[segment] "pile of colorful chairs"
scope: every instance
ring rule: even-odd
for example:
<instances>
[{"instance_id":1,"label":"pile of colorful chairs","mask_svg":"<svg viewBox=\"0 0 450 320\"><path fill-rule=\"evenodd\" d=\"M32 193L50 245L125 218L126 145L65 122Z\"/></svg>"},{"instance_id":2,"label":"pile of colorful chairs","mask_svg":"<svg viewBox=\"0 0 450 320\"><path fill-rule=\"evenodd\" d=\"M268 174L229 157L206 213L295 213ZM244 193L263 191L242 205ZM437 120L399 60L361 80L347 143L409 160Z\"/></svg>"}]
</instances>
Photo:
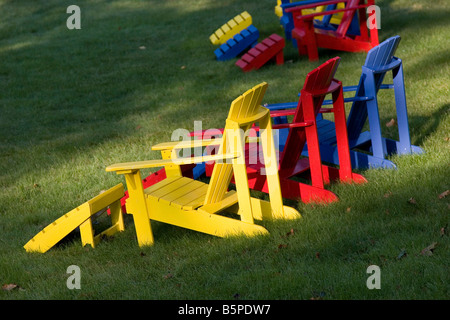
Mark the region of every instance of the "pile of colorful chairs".
<instances>
[{"instance_id":1,"label":"pile of colorful chairs","mask_svg":"<svg viewBox=\"0 0 450 320\"><path fill-rule=\"evenodd\" d=\"M367 13L374 4L374 0L334 0L330 1L312 0L293 2L289 0L278 0L275 12L280 19L280 23L284 29L285 39L276 34L271 35L258 43L259 31L253 24L251 16L246 10L218 28L210 37L212 45L221 45L214 52L218 61L224 61L241 56L235 64L244 71L257 70L270 61L275 60L276 64L284 64L283 49L286 41L291 41L293 46L297 48L300 56L307 55L310 61L319 60L318 49L322 48L341 51L356 52L367 52L378 44L378 29L369 27L367 21L369 17Z\"/></svg>"},{"instance_id":2,"label":"pile of colorful chairs","mask_svg":"<svg viewBox=\"0 0 450 320\"><path fill-rule=\"evenodd\" d=\"M272 219L297 219L301 216L297 210L283 204L283 199L325 203L338 201L338 196L325 187L332 182L367 183L367 179L353 170L376 167L395 168L395 164L387 157L392 154L423 153L422 148L411 145L409 132L402 60L394 56L401 36L392 37L379 44L377 32L366 33L362 21L367 6L374 3L370 0L341 0L336 1L307 1L296 3L280 0L276 9L287 31L291 21L290 36L301 53L307 53L311 61L318 59L317 48L334 46L347 51L368 51L358 84L353 86L345 86L335 77L341 58L337 57L330 59L308 73L295 102L263 104L264 96L269 84L263 82L253 87L232 101L220 138L208 136L208 131L193 132L191 141L175 141L157 144L151 148L161 152L161 159L114 164L107 167L106 171L124 175L127 189L121 183L67 213L42 230L23 247L30 252L46 252L74 230L79 229L82 243L95 247L104 236L110 236L125 229L123 215L127 213L133 216L138 244L143 247L154 243L151 219L219 237L267 235L268 230L254 221ZM217 60L229 59L252 47L237 63L245 71L257 69L267 60L282 55L280 36L267 38L257 45L258 33L248 12L243 12L217 30L210 38L213 44L222 45L216 51ZM396 105L399 141L382 137L377 95L380 89L393 89ZM97 216L106 211L111 219L111 227L97 234L92 222ZM202 147L202 155L179 157L179 151L196 147ZM257 190L268 194L269 200L263 200L252 196L251 190ZM143 169L163 167L143 179L141 174ZM393 84L382 84L387 72L392 72ZM323 118L322 113L333 113L334 121ZM356 37L351 26L355 20L359 28ZM350 114L346 118L345 103L351 103ZM354 97L344 98L343 92L355 92ZM367 119L371 129L363 131ZM262 51L257 48L261 44L266 46ZM209 179L198 179L201 174Z\"/></svg>"}]
</instances>

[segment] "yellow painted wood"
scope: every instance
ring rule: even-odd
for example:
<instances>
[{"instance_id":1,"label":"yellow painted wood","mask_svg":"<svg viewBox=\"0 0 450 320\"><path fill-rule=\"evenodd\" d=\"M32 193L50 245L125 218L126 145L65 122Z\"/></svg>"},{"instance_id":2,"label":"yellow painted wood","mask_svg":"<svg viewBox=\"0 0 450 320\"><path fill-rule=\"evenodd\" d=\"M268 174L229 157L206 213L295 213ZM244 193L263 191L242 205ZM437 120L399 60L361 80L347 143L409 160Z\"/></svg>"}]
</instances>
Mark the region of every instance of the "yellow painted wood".
<instances>
[{"instance_id":1,"label":"yellow painted wood","mask_svg":"<svg viewBox=\"0 0 450 320\"><path fill-rule=\"evenodd\" d=\"M95 248L96 242L95 244L94 236L94 232L91 218L89 218L83 222L79 227L82 244L82 246L84 246L88 244L92 246L91 247Z\"/></svg>"},{"instance_id":2,"label":"yellow painted wood","mask_svg":"<svg viewBox=\"0 0 450 320\"><path fill-rule=\"evenodd\" d=\"M252 23L252 18L250 14L246 11L245 11L230 20L219 28L210 36L210 40L212 44L217 45L223 44L228 40L232 38L243 30L249 27Z\"/></svg>"},{"instance_id":3,"label":"yellow painted wood","mask_svg":"<svg viewBox=\"0 0 450 320\"><path fill-rule=\"evenodd\" d=\"M303 15L317 13L325 11L327 6L325 5L321 5L323 6L317 6L316 8L312 9L307 9L303 10ZM330 20L330 23L334 24L339 25L342 19L343 13L343 12L335 14L334 14ZM276 15L280 18L283 16L283 12L281 6L281 0L277 0L277 4L274 9ZM341 2L343 3L338 3L337 8L338 9L344 9L345 7L345 3ZM324 16L320 16L315 18L315 20L317 20L322 21L322 20Z\"/></svg>"},{"instance_id":4,"label":"yellow painted wood","mask_svg":"<svg viewBox=\"0 0 450 320\"><path fill-rule=\"evenodd\" d=\"M166 177L177 177L182 176L181 166L176 164L172 161L173 162L169 164L164 166L166 175ZM161 150L161 155L163 160L172 160L172 152L169 150Z\"/></svg>"},{"instance_id":5,"label":"yellow painted wood","mask_svg":"<svg viewBox=\"0 0 450 320\"><path fill-rule=\"evenodd\" d=\"M264 156L269 162L265 162L265 173L268 185L270 191L269 195L272 212L274 218L284 218L284 210L279 177L278 172L278 162L276 156L277 156L274 144L270 115L265 115L260 122L260 134L262 147Z\"/></svg>"},{"instance_id":6,"label":"yellow painted wood","mask_svg":"<svg viewBox=\"0 0 450 320\"><path fill-rule=\"evenodd\" d=\"M156 183L157 184L152 185L146 189L145 189L144 193L148 194L156 191L163 187L164 187L170 184L175 183L179 180L183 178L182 176L177 176L179 177L169 177Z\"/></svg>"},{"instance_id":7,"label":"yellow painted wood","mask_svg":"<svg viewBox=\"0 0 450 320\"><path fill-rule=\"evenodd\" d=\"M154 241L152 230L150 222L148 218L148 211L146 201L142 184L142 180L141 176L140 171L134 171L133 173L129 173L125 174L126 183L127 183L129 197L127 200L127 209L130 208L130 212L133 216L139 246L145 246L152 245Z\"/></svg>"},{"instance_id":8,"label":"yellow painted wood","mask_svg":"<svg viewBox=\"0 0 450 320\"><path fill-rule=\"evenodd\" d=\"M83 245L88 244L95 246L96 242L92 225L91 217L109 206L114 211L112 221L114 231L123 231L124 227L122 214L120 206L120 200L124 195L124 188L122 184L119 184L114 187L102 193L65 214L50 224L37 234L23 246L27 252L38 252L43 253L47 251L79 226Z\"/></svg>"},{"instance_id":9,"label":"yellow painted wood","mask_svg":"<svg viewBox=\"0 0 450 320\"><path fill-rule=\"evenodd\" d=\"M154 191L150 193L147 193L147 195L151 195L157 198L162 198L166 196L170 198L170 194L177 191L180 187L181 188L190 182L191 180L190 178L182 177L181 178L172 183L169 184Z\"/></svg>"},{"instance_id":10,"label":"yellow painted wood","mask_svg":"<svg viewBox=\"0 0 450 320\"><path fill-rule=\"evenodd\" d=\"M192 148L202 146L206 146L217 145L221 143L222 142L220 138L215 138L217 139L202 139L194 140L176 141L166 142L157 144L152 146L152 150L160 151L161 150L171 150L175 149Z\"/></svg>"},{"instance_id":11,"label":"yellow painted wood","mask_svg":"<svg viewBox=\"0 0 450 320\"><path fill-rule=\"evenodd\" d=\"M236 204L238 204L238 200L237 193L233 190L231 190L226 193L221 201L218 202L205 205L203 205L200 209L211 214L219 212L232 206ZM232 213L234 212L233 210Z\"/></svg>"},{"instance_id":12,"label":"yellow painted wood","mask_svg":"<svg viewBox=\"0 0 450 320\"><path fill-rule=\"evenodd\" d=\"M234 158L233 163L233 169L236 188L239 191L237 195L240 209L241 220L247 223L254 223L253 219L253 215L251 201L250 191L248 183L247 172L246 168L245 161L238 162L238 160ZM243 134L238 124L236 122L235 129L233 137L227 136L228 142L233 141L232 144L239 150L244 150L244 139Z\"/></svg>"},{"instance_id":13,"label":"yellow painted wood","mask_svg":"<svg viewBox=\"0 0 450 320\"><path fill-rule=\"evenodd\" d=\"M206 194L205 184L199 181L189 179L187 180L191 180L187 183L180 185L175 188L169 193L159 198L159 201L165 201L170 204L174 205L178 205L182 207L185 205L192 203L190 210L194 206L199 206L202 204L202 200ZM202 194L195 193L192 191L198 190L205 190ZM179 199L181 199L181 203Z\"/></svg>"},{"instance_id":14,"label":"yellow painted wood","mask_svg":"<svg viewBox=\"0 0 450 320\"><path fill-rule=\"evenodd\" d=\"M282 17L283 13L281 6L281 0L277 0L277 3L275 7L274 6L274 11L276 15L280 18Z\"/></svg>"},{"instance_id":15,"label":"yellow painted wood","mask_svg":"<svg viewBox=\"0 0 450 320\"><path fill-rule=\"evenodd\" d=\"M199 206L203 204L204 199L206 195L206 192L208 188L208 184L201 184L203 185L195 189L191 190L191 192L178 198L174 200L171 204L179 209L188 210L192 210Z\"/></svg>"},{"instance_id":16,"label":"yellow painted wood","mask_svg":"<svg viewBox=\"0 0 450 320\"><path fill-rule=\"evenodd\" d=\"M148 206L151 207L149 218L153 220L166 223L219 237L227 237L240 235L253 236L267 234L268 232L264 227L254 224L246 223L242 221L216 214L212 214L203 210L202 207L196 210L188 210L180 212L179 210L174 209L174 207L157 201L157 199L150 197L148 200Z\"/></svg>"},{"instance_id":17,"label":"yellow painted wood","mask_svg":"<svg viewBox=\"0 0 450 320\"><path fill-rule=\"evenodd\" d=\"M111 165L105 170L125 174L129 193L127 208L134 217L139 246L150 245L154 242L150 222L154 220L221 237L236 235L252 236L267 233L266 229L254 223L254 219L272 218L300 217L295 209L285 209L282 202L278 175L276 154L273 141L269 110L260 106L267 87L267 83L261 83L243 94L232 102L217 155L209 156L144 161ZM238 155L244 155L245 133L255 122L259 122L261 129L266 131L261 137L263 147L269 149L264 153L264 163L276 166L273 173L268 166L267 171L271 173L269 188L270 202L251 197L247 179L245 159ZM139 170L159 165L171 166L175 160L177 164L211 161L216 161L210 180L208 184L174 174L144 190ZM155 149L168 152L177 148L172 142L158 145ZM223 210L240 214L240 220L219 215ZM233 174L235 179L236 191L227 191ZM165 153L166 158L172 157L173 153L169 156ZM186 142L187 147L192 146Z\"/></svg>"},{"instance_id":18,"label":"yellow painted wood","mask_svg":"<svg viewBox=\"0 0 450 320\"><path fill-rule=\"evenodd\" d=\"M94 214L104 209L110 205L112 203L118 200L124 196L124 188L122 184L119 184L114 187L107 190L101 193L97 196L86 202L88 203L90 207L90 211Z\"/></svg>"},{"instance_id":19,"label":"yellow painted wood","mask_svg":"<svg viewBox=\"0 0 450 320\"><path fill-rule=\"evenodd\" d=\"M133 171L141 169L162 167L176 165L192 164L205 162L210 161L225 161L230 160L239 156L240 155L235 153L231 154L218 154L187 158L182 158L160 159L141 161L130 162L114 164L107 167L105 171L112 172L116 172L120 174L132 173Z\"/></svg>"}]
</instances>

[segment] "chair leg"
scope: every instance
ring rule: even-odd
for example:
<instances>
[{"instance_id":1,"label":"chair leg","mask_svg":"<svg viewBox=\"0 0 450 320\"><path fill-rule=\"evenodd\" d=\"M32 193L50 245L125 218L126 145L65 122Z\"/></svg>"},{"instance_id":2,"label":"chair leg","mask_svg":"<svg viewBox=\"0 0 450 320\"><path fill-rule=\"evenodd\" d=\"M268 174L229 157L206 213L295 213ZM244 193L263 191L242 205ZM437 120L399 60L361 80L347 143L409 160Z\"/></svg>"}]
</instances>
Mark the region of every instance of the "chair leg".
<instances>
[{"instance_id":1,"label":"chair leg","mask_svg":"<svg viewBox=\"0 0 450 320\"><path fill-rule=\"evenodd\" d=\"M282 50L276 54L275 59L277 65L280 65L284 63L284 57L283 50Z\"/></svg>"},{"instance_id":2,"label":"chair leg","mask_svg":"<svg viewBox=\"0 0 450 320\"><path fill-rule=\"evenodd\" d=\"M147 246L152 245L154 241L148 213L146 201L144 193L140 171L133 171L133 172L125 174L126 183L128 188L129 196L127 203L127 207L129 212L133 214L138 243L139 243L139 246Z\"/></svg>"},{"instance_id":3,"label":"chair leg","mask_svg":"<svg viewBox=\"0 0 450 320\"><path fill-rule=\"evenodd\" d=\"M402 63L398 68L393 70L393 74L394 92L396 105L397 119L399 134L399 142L400 148L396 151L400 154L407 154L411 153L411 143L409 131L408 118L406 100L405 90L404 85L403 72Z\"/></svg>"},{"instance_id":4,"label":"chair leg","mask_svg":"<svg viewBox=\"0 0 450 320\"><path fill-rule=\"evenodd\" d=\"M269 191L270 203L271 205L273 218L284 218L285 214L284 209L278 169L279 166L274 143L270 114L267 114L260 122L260 127L262 128L261 137L263 149L265 168L265 173L267 177Z\"/></svg>"},{"instance_id":5,"label":"chair leg","mask_svg":"<svg viewBox=\"0 0 450 320\"><path fill-rule=\"evenodd\" d=\"M366 95L373 95L373 99L367 101L367 106L368 120L369 122L373 156L383 159L386 157L387 152L386 145L383 141L382 136L380 120L379 114L377 97L376 92L374 92L375 85L375 81L373 73L368 75L364 84L365 88Z\"/></svg>"},{"instance_id":6,"label":"chair leg","mask_svg":"<svg viewBox=\"0 0 450 320\"><path fill-rule=\"evenodd\" d=\"M319 59L318 50L315 32L314 25L312 20L311 20L306 23L305 24L307 29L305 29L305 44L306 44L309 61L318 61Z\"/></svg>"},{"instance_id":7,"label":"chair leg","mask_svg":"<svg viewBox=\"0 0 450 320\"><path fill-rule=\"evenodd\" d=\"M341 181L352 181L352 168L350 156L350 151L349 146L347 129L346 124L346 119L344 105L342 85L339 90L340 91L333 92L333 100L335 101L333 105L335 122L336 139L337 143L339 162L339 175Z\"/></svg>"},{"instance_id":8,"label":"chair leg","mask_svg":"<svg viewBox=\"0 0 450 320\"><path fill-rule=\"evenodd\" d=\"M318 49L316 45L314 44L309 44L305 47L307 48L307 52L309 61L317 61L319 60Z\"/></svg>"},{"instance_id":9,"label":"chair leg","mask_svg":"<svg viewBox=\"0 0 450 320\"><path fill-rule=\"evenodd\" d=\"M320 148L317 129L316 121L313 108L314 106L313 97L309 94L302 94L301 99L303 100L302 103L304 110L304 117L305 121L313 121L314 124L305 128L306 139L307 141L309 161L312 186L324 189L324 181L322 169L322 165L320 153Z\"/></svg>"}]
</instances>

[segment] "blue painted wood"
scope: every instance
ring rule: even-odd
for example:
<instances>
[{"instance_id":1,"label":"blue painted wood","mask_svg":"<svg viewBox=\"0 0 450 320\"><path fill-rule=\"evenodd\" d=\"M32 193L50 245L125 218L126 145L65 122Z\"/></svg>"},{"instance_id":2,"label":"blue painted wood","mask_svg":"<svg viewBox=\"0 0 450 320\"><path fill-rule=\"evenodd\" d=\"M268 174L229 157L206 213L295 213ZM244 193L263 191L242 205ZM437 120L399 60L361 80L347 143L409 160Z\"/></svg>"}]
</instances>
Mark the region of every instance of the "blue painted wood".
<instances>
[{"instance_id":1,"label":"blue painted wood","mask_svg":"<svg viewBox=\"0 0 450 320\"><path fill-rule=\"evenodd\" d=\"M353 102L347 121L347 125L351 159L353 168L365 169L371 167L396 168L395 163L385 158L392 154L399 154L424 153L420 147L411 145L407 109L402 60L394 56L396 50L400 41L400 36L394 36L370 50L367 56L358 85L343 87L346 92L355 91L355 97L343 99L347 102ZM393 89L395 100L399 137L398 141L383 137L381 127L377 96L379 89ZM323 161L339 164L338 160L334 127L334 122L324 119L320 114L317 120L320 141L320 150ZM266 105L270 110L279 110L283 108L293 108L293 103ZM386 84L382 83L387 72L392 72L393 78L393 84ZM370 130L363 131L364 125L368 119ZM307 149L305 148L302 154L307 156ZM328 100L323 103L328 105Z\"/></svg>"},{"instance_id":2,"label":"blue painted wood","mask_svg":"<svg viewBox=\"0 0 450 320\"><path fill-rule=\"evenodd\" d=\"M218 61L225 61L236 57L247 49L256 45L258 41L259 35L258 29L255 26L251 25L249 27L243 30L218 48L214 52Z\"/></svg>"},{"instance_id":3,"label":"blue painted wood","mask_svg":"<svg viewBox=\"0 0 450 320\"><path fill-rule=\"evenodd\" d=\"M297 41L293 39L291 33L294 27L292 13L286 13L285 9L292 7L317 3L323 2L325 0L309 0L293 2L291 4L290 0L281 0L281 6L283 13L282 17L280 19L280 23L284 29L285 35L285 40L291 40L294 47L297 48ZM328 30L336 30L337 25L331 24L330 22L332 15L325 15L322 20L314 20L314 27L319 29ZM360 35L358 17L356 13L353 19L347 32L350 35ZM326 11L333 10L337 8L337 4L327 5Z\"/></svg>"}]
</instances>

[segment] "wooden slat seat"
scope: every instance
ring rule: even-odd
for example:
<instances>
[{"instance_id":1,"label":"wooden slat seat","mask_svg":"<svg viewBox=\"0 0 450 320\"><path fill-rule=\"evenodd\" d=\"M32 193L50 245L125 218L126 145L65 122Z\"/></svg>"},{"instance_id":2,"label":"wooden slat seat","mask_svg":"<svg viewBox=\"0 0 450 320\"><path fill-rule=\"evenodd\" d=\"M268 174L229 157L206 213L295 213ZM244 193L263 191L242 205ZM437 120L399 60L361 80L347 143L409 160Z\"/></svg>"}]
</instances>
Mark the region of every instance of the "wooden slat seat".
<instances>
[{"instance_id":1,"label":"wooden slat seat","mask_svg":"<svg viewBox=\"0 0 450 320\"><path fill-rule=\"evenodd\" d=\"M173 178L168 178L144 190L146 197L152 197L156 198L160 201L164 201L183 210L192 210L202 205L206 195L208 185L202 182L185 177L171 177Z\"/></svg>"}]
</instances>

